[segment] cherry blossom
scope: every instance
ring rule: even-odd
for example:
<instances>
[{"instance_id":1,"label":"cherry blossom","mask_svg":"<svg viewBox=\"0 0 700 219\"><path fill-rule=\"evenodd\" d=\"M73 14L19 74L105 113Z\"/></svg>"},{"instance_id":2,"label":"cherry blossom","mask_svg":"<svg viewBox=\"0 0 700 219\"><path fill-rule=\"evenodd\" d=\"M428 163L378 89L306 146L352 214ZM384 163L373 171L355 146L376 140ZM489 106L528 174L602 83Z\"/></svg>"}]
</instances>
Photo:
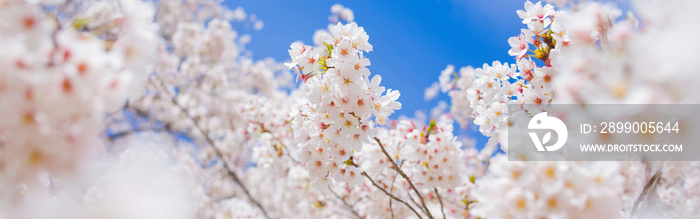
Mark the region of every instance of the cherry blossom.
<instances>
[{"instance_id":1,"label":"cherry blossom","mask_svg":"<svg viewBox=\"0 0 700 219\"><path fill-rule=\"evenodd\" d=\"M532 113L545 110L548 103L653 103L655 99L667 103L680 103L662 96L667 93L661 86L650 85L664 80L647 79L657 74L635 68L624 71L622 66L638 66L637 62L645 62L644 66L663 66L673 62L660 63L644 56L660 52L649 50L654 44L644 40L649 36L659 37L655 24L642 26L631 12L621 19L622 12L611 4L587 3L576 5L573 12L565 10L555 11L552 6L525 2L525 10L516 12L527 26L519 35L508 40L512 48L508 53L516 58L517 70L503 79L501 62L475 69L475 79L467 87L455 87L451 77L454 67L450 66L440 75L440 81L455 103L466 94L470 108L463 107L451 110L454 114L462 109L471 110L474 124L479 126L481 132L492 137L488 144L500 144L504 151L518 142L507 142L505 125L516 125L504 118L502 109L505 104L524 104L519 113ZM659 196L664 207L683 205L677 201L682 192L692 198L674 183L652 195L641 191L643 187L655 182L657 176L680 179L668 171L676 162L664 162L660 165L640 162L510 162L501 154L490 160L489 173L475 181L479 188L473 191L478 202L473 211L475 215L487 217L563 217L567 218L584 217L627 217L636 215L661 216L656 211L670 212L657 207L653 202L645 202L645 210L640 210L639 201L648 196ZM675 7L689 3L673 2L660 10L649 10L654 4L641 1L636 4L640 13L655 11L654 16L669 12ZM687 216L693 213L674 207L671 214ZM667 17L689 18L690 14L678 13ZM664 33L677 33L682 31L664 28ZM522 45L536 49L522 52ZM526 186L536 182L538 188ZM646 43L637 45L636 39ZM605 78L598 75L605 71ZM694 170L694 164L686 167ZM595 179L590 182L581 182L590 179ZM462 123L470 123L469 118ZM677 73L685 71L678 69Z\"/></svg>"},{"instance_id":2,"label":"cherry blossom","mask_svg":"<svg viewBox=\"0 0 700 219\"><path fill-rule=\"evenodd\" d=\"M337 3L331 7L328 27L309 33L314 45L290 41L288 61L254 58L246 46L253 36L245 33L264 28L264 20L240 7L230 10L217 0L136 1L5 1L0 4L0 61L3 67L0 76L0 218L297 218L576 218L695 217L700 201L699 162L601 161L531 161L532 155L522 155L523 161L508 160L505 152L524 143L508 139L508 127L524 126L511 118L548 111L551 103L578 104L696 104L698 96L689 94L700 68L692 55L700 46L692 21L699 20L698 3L685 1L634 1L629 12L601 2L552 1L558 5L526 1L523 10L514 11L522 20L523 27L506 40L512 61L495 61L475 67L447 66L424 94L427 101L442 91L450 97L450 104L441 101L428 112L416 111L414 118L394 115L401 107L399 90L382 87L382 76L371 73L369 34L355 19L354 11ZM481 143L460 133L473 128L489 139ZM614 118L623 120L631 115L619 114Z\"/></svg>"},{"instance_id":3,"label":"cherry blossom","mask_svg":"<svg viewBox=\"0 0 700 219\"><path fill-rule=\"evenodd\" d=\"M41 182L37 181L37 174L44 174L51 178L55 177L68 182L77 181L87 164L95 159L101 151L102 142L99 136L106 112L113 112L122 106L128 98L139 94L139 86L145 77L144 71L153 67L154 42L156 35L152 21L153 11L150 4L138 1L119 1L120 6L103 2L85 5L78 10L68 10L76 3L50 2L55 5L64 4L65 10L44 13L40 10L42 2L30 3L15 1L7 1L0 5L0 16L3 21L0 27L0 37L4 51L0 57L0 63L7 68L0 73L0 98L2 115L0 119L0 176L0 197L3 211L12 214L14 207L23 203L14 198L20 193L32 194L41 190Z\"/></svg>"},{"instance_id":4,"label":"cherry blossom","mask_svg":"<svg viewBox=\"0 0 700 219\"><path fill-rule=\"evenodd\" d=\"M343 25L339 23L330 27L324 35L323 45L307 46L294 42L289 51L292 62L287 65L298 70L297 74L303 79L306 92L309 96L308 102L296 116L293 127L297 141L302 145L299 152L304 164L310 171L311 177L318 179L329 176L339 182L357 183L361 177L358 171L344 163L355 152L362 151L362 144L369 143L375 122L369 119L373 116L378 124L384 124L388 116L401 106L397 101L399 95L398 91L387 90L386 95L382 95L385 89L379 85L382 78L378 75L369 80L370 72L366 67L371 63L363 56L363 51L371 51L372 47L368 42L369 38L362 28L353 23ZM310 133L312 135L306 136L298 132Z\"/></svg>"}]
</instances>

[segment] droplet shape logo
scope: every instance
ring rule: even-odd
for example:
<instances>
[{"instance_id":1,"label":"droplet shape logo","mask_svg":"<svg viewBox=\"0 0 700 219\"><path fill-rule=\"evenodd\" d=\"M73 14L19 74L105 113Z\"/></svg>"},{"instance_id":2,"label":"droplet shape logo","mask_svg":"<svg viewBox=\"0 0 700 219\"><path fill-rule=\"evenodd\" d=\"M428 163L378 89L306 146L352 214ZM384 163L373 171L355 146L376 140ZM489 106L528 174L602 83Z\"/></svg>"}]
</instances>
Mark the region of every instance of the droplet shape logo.
<instances>
[{"instance_id":1,"label":"droplet shape logo","mask_svg":"<svg viewBox=\"0 0 700 219\"><path fill-rule=\"evenodd\" d=\"M568 130L565 124L559 119L555 117L549 117L545 111L534 116L530 121L528 125L528 130L551 130L557 133L557 142L552 145L548 146L543 146L551 141L551 131L546 133L541 141L535 132L528 132L535 146L538 151L555 151L561 148L565 143L568 137Z\"/></svg>"}]
</instances>

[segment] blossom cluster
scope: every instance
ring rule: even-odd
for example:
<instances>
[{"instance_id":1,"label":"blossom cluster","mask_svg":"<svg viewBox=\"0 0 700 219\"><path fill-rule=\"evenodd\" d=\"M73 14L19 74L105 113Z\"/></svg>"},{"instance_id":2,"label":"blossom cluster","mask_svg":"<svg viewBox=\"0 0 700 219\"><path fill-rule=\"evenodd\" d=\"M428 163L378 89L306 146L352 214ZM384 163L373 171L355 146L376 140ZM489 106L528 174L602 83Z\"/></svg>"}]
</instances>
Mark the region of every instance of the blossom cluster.
<instances>
[{"instance_id":1,"label":"blossom cluster","mask_svg":"<svg viewBox=\"0 0 700 219\"><path fill-rule=\"evenodd\" d=\"M450 120L444 118L437 122L433 122L428 126L422 128L418 128L413 121L405 120L401 120L396 126L399 142L392 143L404 146L401 158L406 161L405 169L411 170L414 182L429 188L435 187L448 188L454 188L460 185L462 181L462 171L460 160L463 152L461 148L462 144L453 135L453 127Z\"/></svg>"},{"instance_id":2,"label":"blossom cluster","mask_svg":"<svg viewBox=\"0 0 700 219\"><path fill-rule=\"evenodd\" d=\"M481 132L491 138L489 144L500 144L503 150L520 146L521 142L507 142L508 127L521 125L509 120L505 106L516 105L515 113L533 114L547 109L548 103L587 104L633 103L638 104L663 103L694 103L696 96L676 95L675 88L684 87L685 80L667 80L675 77L694 78L686 75L692 67L681 63L689 52L663 46L663 41L679 33L696 34L697 30L681 27L685 21L698 16L680 8L698 7L696 3L673 1L662 4L644 1L635 2L635 14L629 13L621 19L622 12L613 5L595 2L576 4L569 10L556 11L553 6L539 2L534 4L528 1L524 9L516 12L527 26L518 36L508 39L511 48L507 53L516 58L516 65L505 65L498 62L474 70L466 76L454 73L454 67L449 66L440 76L440 86L448 92L453 102L452 114L457 115L471 109L474 124L478 125ZM489 173L476 180L477 188L473 191L478 203L473 213L479 216L494 217L520 217L533 218L554 216L567 218L584 217L614 217L639 215L639 202L647 194L640 192L646 180L664 187L652 195L660 198L661 207L654 207L652 203L645 203L646 215L660 216L668 213L656 214L652 211L672 212L671 215L685 216L692 215L687 207L696 205L695 200L680 204L679 196L694 200L694 192L681 189L693 184L694 178L683 179L671 171L674 162L649 163L631 162L527 162L507 161L504 155L498 155L490 160ZM674 37L674 41L697 49L697 42L684 37ZM682 171L693 172L697 164L688 163ZM469 102L469 107L455 107L454 103L463 104L465 94ZM470 120L456 116L468 125ZM465 81L469 82L469 86L458 86ZM613 115L618 118L631 115ZM670 61L669 55L678 58ZM661 180L654 180L658 175Z\"/></svg>"},{"instance_id":3,"label":"blossom cluster","mask_svg":"<svg viewBox=\"0 0 700 219\"><path fill-rule=\"evenodd\" d=\"M443 92L447 92L451 100L450 110L452 115L461 126L463 128L467 127L472 121L472 109L466 92L460 92L468 89L472 84L475 78L474 68L470 66L460 68L458 72L455 72L455 68L453 65L449 65L440 73L438 88Z\"/></svg>"},{"instance_id":4,"label":"blossom cluster","mask_svg":"<svg viewBox=\"0 0 700 219\"><path fill-rule=\"evenodd\" d=\"M11 212L4 207L22 203L15 199L21 193L32 193L43 188L36 175L43 174L68 181L79 177L86 161L93 161L100 152L102 143L100 137L106 112L113 112L121 107L128 97L140 94L139 86L145 77L144 72L152 68L154 61L156 30L152 22L154 10L148 3L129 0L110 2L97 2L81 5L59 1L3 1L0 5L0 47L2 51L0 58L3 68L0 72L0 153L0 197L3 211ZM41 9L48 6L61 8L50 12ZM28 191L21 191L17 184L26 186Z\"/></svg>"},{"instance_id":5,"label":"blossom cluster","mask_svg":"<svg viewBox=\"0 0 700 219\"><path fill-rule=\"evenodd\" d=\"M336 23L340 21L353 22L354 20L354 14L352 10L343 6L344 5L336 4L331 7L331 11L332 15L329 18L330 23Z\"/></svg>"},{"instance_id":6,"label":"blossom cluster","mask_svg":"<svg viewBox=\"0 0 700 219\"><path fill-rule=\"evenodd\" d=\"M696 28L688 28L692 20L698 18L698 14L687 9L700 7L697 2L679 1L656 2L652 1L640 1L633 4L635 13L624 13L613 5L593 2L580 5L577 12L571 15L565 25L570 35L569 51L563 53L559 59L557 69L559 74L553 81L559 97L553 102L562 103L595 104L697 104L699 97L678 91L690 87L697 78L696 69L700 66L690 59L693 50L700 47L698 41L688 36L700 33ZM667 162L648 164L660 177L655 186L656 190L648 196L653 199L657 199L658 203L648 203L644 205L644 215L651 217L690 217L696 213L693 209L698 207L697 192L694 186L697 179L691 173L697 170L697 162ZM679 121L686 121L691 127L696 124L694 115L679 115ZM612 115L617 119L624 120L632 114ZM684 46L674 48L668 47L666 42ZM680 177L678 173L683 173L684 177Z\"/></svg>"},{"instance_id":7,"label":"blossom cluster","mask_svg":"<svg viewBox=\"0 0 700 219\"><path fill-rule=\"evenodd\" d=\"M529 115L548 110L549 103L696 103L698 96L688 94L700 68L692 55L700 46L699 31L688 24L700 18L699 3L684 1L653 2L641 0L633 4L634 13L624 13L611 4L554 0L560 7L527 1L524 10L515 11L527 28L507 40L515 64L496 61L478 68L448 66L426 93L427 100L442 90L451 97L450 113L444 114L448 104L442 102L427 115L418 112L415 118L388 119L400 107L399 92L380 86L381 76L369 73L370 60L364 56L373 49L366 31L355 23L353 11L339 4L331 6L328 29L315 31L312 45L295 42L288 51L292 62L284 64L272 59L254 59L246 47L251 38L240 29L260 30L265 23L241 8L227 9L219 0L183 0L148 2L133 0L101 1L9 1L0 2L0 91L0 218L193 218L336 218L421 218L551 218L694 217L700 204L700 162L637 162L508 161L503 154L492 155L498 144L505 151L523 142L508 142L508 127L522 125L508 119L515 113ZM490 140L480 151L468 137L458 136L454 120L465 130L475 124ZM297 75L298 88L288 67Z\"/></svg>"},{"instance_id":8,"label":"blossom cluster","mask_svg":"<svg viewBox=\"0 0 700 219\"><path fill-rule=\"evenodd\" d=\"M575 162L553 161L539 162L505 161L506 156L499 156L494 159L488 176L478 180L477 184L482 186L474 194L477 200L485 203L476 207L473 213L479 216L505 218L513 217L528 218L554 217L561 218L614 218L619 217L620 211L631 206L624 206L624 203L632 203L637 194L626 194L630 191L641 191L644 182L633 176L645 174L643 165L639 162L620 163L616 162ZM625 174L634 175L628 179Z\"/></svg>"},{"instance_id":9,"label":"blossom cluster","mask_svg":"<svg viewBox=\"0 0 700 219\"><path fill-rule=\"evenodd\" d=\"M158 128L177 136L185 136L198 146L174 148L180 162L186 163L192 178L196 178L199 184L195 192L198 197L198 216L204 218L221 217L231 210L231 206L253 206L249 214L240 211L240 215L263 217L279 217L285 212L296 212L300 215L309 215L304 210L288 207L299 202L279 192L294 183L258 176L273 175L285 179L292 176L287 173L297 165L292 151L291 112L296 103L286 90L294 81L282 64L272 59L254 60L244 46L252 39L239 29L251 27L256 30L262 28L262 22L253 14L249 14L241 8L230 10L217 1L198 1L159 1L156 21L163 27L160 31L162 37L158 43L158 62L146 85L146 94L131 101L124 110L147 118L146 125L161 124ZM117 132L129 132L140 127L120 128L124 122L115 122L111 127ZM257 168L249 168L250 164L255 164ZM263 213L259 206L269 211ZM245 205L240 201L251 201Z\"/></svg>"},{"instance_id":10,"label":"blossom cluster","mask_svg":"<svg viewBox=\"0 0 700 219\"><path fill-rule=\"evenodd\" d=\"M479 126L480 132L490 138L489 145L500 143L503 149L507 151L507 128L509 124L507 118L509 104L520 105L519 111L530 114L540 111L543 106L549 104L554 99L555 91L552 81L557 72L552 65L557 65L556 58L569 43L569 35L567 30L563 28L560 20L566 20L567 14L563 11L555 11L553 6L548 4L544 6L539 2L535 4L528 1L525 4L525 10L519 10L517 14L529 28L522 30L518 36L509 38L508 42L512 48L507 53L516 58L516 64L511 64L494 61L491 65L485 64L480 68L474 69L470 66L460 69L459 74L455 73L453 66L448 66L440 75L440 86L443 92L448 92L453 101L452 112L463 126L472 122ZM538 61L544 64L538 67Z\"/></svg>"},{"instance_id":11,"label":"blossom cluster","mask_svg":"<svg viewBox=\"0 0 700 219\"><path fill-rule=\"evenodd\" d=\"M402 119L393 122L390 128L377 130L377 137L382 140L382 145L374 143L364 145L361 153L354 158L372 179L388 188L392 188L396 196L409 200L416 195L410 183L413 183L426 201L427 206L434 216L438 216L443 209L448 217L464 217L471 214L466 210L468 206L473 205L474 199L471 191L476 188L474 180L485 175L490 153L486 150L478 151L472 143L459 141L453 134L452 120L446 116L441 116L436 120L423 125L421 119ZM407 174L411 182L401 177L393 167L392 160L398 163L399 169ZM380 217L390 215L389 209L375 209L373 215ZM394 208L403 206L394 204ZM441 201L449 204L440 205Z\"/></svg>"},{"instance_id":12,"label":"blossom cluster","mask_svg":"<svg viewBox=\"0 0 700 219\"><path fill-rule=\"evenodd\" d=\"M304 94L300 109L292 121L295 138L299 148L300 162L304 164L313 185L321 190L328 186L329 190L315 195L333 193L347 203L358 203L348 208L358 211L358 217L401 217L412 216L410 210L420 209L426 215L436 215L444 207L450 216L468 216L464 205L473 199L469 193L474 188L473 179L485 173L485 161L489 156L481 154L471 145L464 147L453 134L452 118L435 114L438 120L423 126L421 119L404 119L390 122L389 127L381 126L374 127L374 123L384 124L388 115L400 106L395 100L399 94L390 91L383 97L384 88L379 86L380 76L375 76L369 81L369 60L363 57L362 51L369 51L372 45L366 44L367 34L354 23L330 25L328 31L317 31L314 37L315 47L294 43L289 51L292 61L288 66L296 71L302 83L300 90ZM386 203L393 198L381 193L388 193L406 201L418 195L421 204L409 205ZM465 204L442 205L442 200Z\"/></svg>"},{"instance_id":13,"label":"blossom cluster","mask_svg":"<svg viewBox=\"0 0 700 219\"><path fill-rule=\"evenodd\" d=\"M374 127L373 116L379 125L386 123L387 117L402 105L397 101L400 93L389 89L384 96L385 87L380 86L381 76L376 75L370 79L370 71L366 68L371 63L362 53L372 51L372 46L368 41L369 37L364 30L355 23L330 25L328 32L320 32L323 45L313 47L297 42L293 43L289 52L292 62L287 65L296 71L300 79L304 82L303 88L306 92L308 103L303 105L293 122L295 138L301 145L299 151L300 157L314 179L325 179L326 175L339 182L347 182L353 185L361 182L360 170L346 163L354 153L361 151L363 143L369 143Z\"/></svg>"}]
</instances>

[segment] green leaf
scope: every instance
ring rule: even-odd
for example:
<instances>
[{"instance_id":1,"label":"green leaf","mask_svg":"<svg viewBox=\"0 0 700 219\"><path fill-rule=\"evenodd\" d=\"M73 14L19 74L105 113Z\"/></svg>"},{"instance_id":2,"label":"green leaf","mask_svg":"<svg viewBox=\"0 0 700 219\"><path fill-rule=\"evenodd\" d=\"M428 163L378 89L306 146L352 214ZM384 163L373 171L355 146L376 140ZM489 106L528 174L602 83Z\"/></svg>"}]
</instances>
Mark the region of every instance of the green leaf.
<instances>
[{"instance_id":1,"label":"green leaf","mask_svg":"<svg viewBox=\"0 0 700 219\"><path fill-rule=\"evenodd\" d=\"M325 50L330 57L330 55L333 49L333 46L329 44L328 44L325 42L322 43L326 46L326 50Z\"/></svg>"}]
</instances>

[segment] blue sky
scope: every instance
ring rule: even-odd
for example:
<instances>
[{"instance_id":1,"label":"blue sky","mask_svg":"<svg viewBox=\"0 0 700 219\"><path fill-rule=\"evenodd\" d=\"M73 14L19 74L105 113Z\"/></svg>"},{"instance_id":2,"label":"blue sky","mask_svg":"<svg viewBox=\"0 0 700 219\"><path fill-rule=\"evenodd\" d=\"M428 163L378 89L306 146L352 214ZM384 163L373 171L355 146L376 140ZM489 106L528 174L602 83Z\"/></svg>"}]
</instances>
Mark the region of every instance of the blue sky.
<instances>
[{"instance_id":1,"label":"blue sky","mask_svg":"<svg viewBox=\"0 0 700 219\"><path fill-rule=\"evenodd\" d=\"M372 74L380 74L383 78L382 85L388 88L399 90L402 94L399 100L404 106L391 118L396 118L400 115L413 116L416 110L423 110L427 112L441 100L450 101L445 93L426 103L423 98L424 89L437 81L440 73L449 63L458 67L469 65L478 67L496 60L513 63L515 59L506 53L510 48L506 40L510 37L518 35L521 28L525 28L515 11L522 10L525 0L479 0L467 1L447 0L425 1L410 0L404 1L376 1L364 0L342 1L298 0L275 1L269 0L238 0L224 2L231 9L241 6L250 14L254 14L266 23L261 31L241 31L252 35L252 40L247 46L255 58L271 57L279 61L289 61L287 50L292 42L300 40L311 45L314 30L327 28L330 8L336 2L353 9L356 23L364 28L370 37L369 41L375 50L365 55L371 60L372 64L369 68ZM476 138L479 146L485 144L485 138L473 131L461 131Z\"/></svg>"}]
</instances>

